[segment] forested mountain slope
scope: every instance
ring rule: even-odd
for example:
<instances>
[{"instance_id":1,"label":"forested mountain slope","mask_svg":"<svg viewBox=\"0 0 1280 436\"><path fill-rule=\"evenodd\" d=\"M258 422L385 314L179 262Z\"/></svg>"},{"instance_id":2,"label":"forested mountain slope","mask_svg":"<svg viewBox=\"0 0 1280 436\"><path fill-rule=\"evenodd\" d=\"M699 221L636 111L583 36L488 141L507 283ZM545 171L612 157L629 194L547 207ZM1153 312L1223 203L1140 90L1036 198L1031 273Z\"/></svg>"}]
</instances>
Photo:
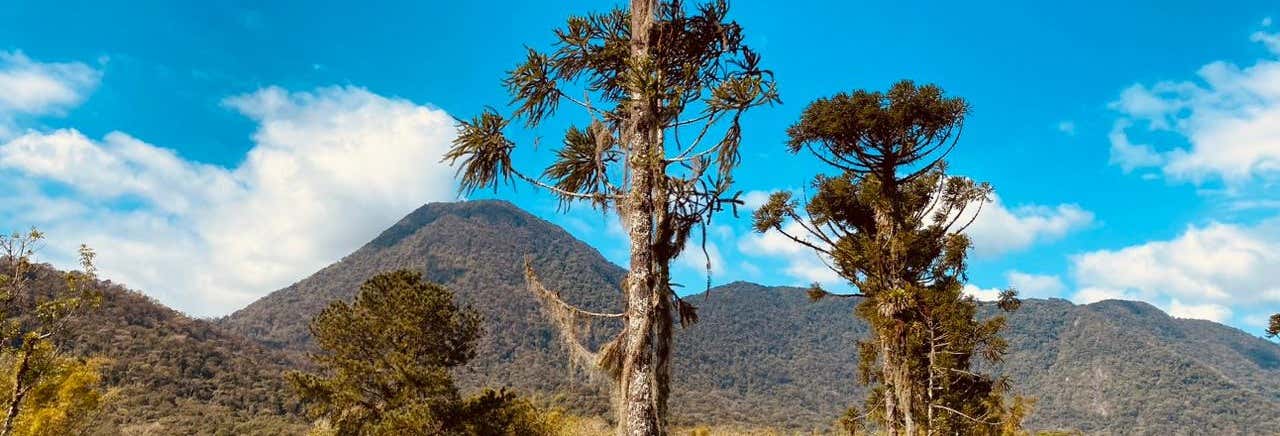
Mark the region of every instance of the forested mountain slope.
<instances>
[{"instance_id":1,"label":"forested mountain slope","mask_svg":"<svg viewBox=\"0 0 1280 436\"><path fill-rule=\"evenodd\" d=\"M346 258L221 320L220 325L296 356L308 349L306 321L332 299L349 299L363 280L384 269L411 268L425 271L430 279L446 284L485 315L488 333L477 358L459 379L466 386L510 386L546 397L558 396L559 403L587 413L604 411L605 402L583 377L572 375L557 339L524 286L521 267L529 255L546 283L569 300L598 311L613 307L624 271L558 227L499 200L425 205ZM997 370L1010 376L1020 392L1039 400L1029 424L1037 428L1074 428L1089 432L1119 434L1255 434L1280 428L1280 346L1211 322L1175 319L1144 303L1111 301L1079 306L1062 300L1029 300L1010 319L1011 354ZM734 283L688 298L700 307L701 322L677 335L672 411L676 422L773 426L795 429L826 428L848 405L861 402L853 344L867 329L852 317L853 298L809 302L801 289ZM608 328L593 330L601 338Z\"/></svg>"},{"instance_id":2,"label":"forested mountain slope","mask_svg":"<svg viewBox=\"0 0 1280 436\"><path fill-rule=\"evenodd\" d=\"M1172 318L1147 303L1112 300L1078 306L1066 301L1030 299L1012 316L1005 334L1011 349L1003 364L989 369L1009 376L1019 393L1038 399L1028 426L1040 429L1078 429L1090 434L1271 434L1280 429L1280 346L1216 323ZM857 299L826 299L812 304L800 288L769 287L739 282L713 289L708 298L693 296L690 300L702 303L702 322L682 334L677 346L677 383L673 409L698 422L771 424L799 428L831 422L848 404L860 404L864 393L856 384L856 359L851 344L867 333L867 327L850 315ZM987 316L998 315L995 307L985 307Z\"/></svg>"},{"instance_id":3,"label":"forested mountain slope","mask_svg":"<svg viewBox=\"0 0 1280 436\"><path fill-rule=\"evenodd\" d=\"M267 435L302 432L306 427L297 415L298 407L284 395L283 372L294 365L284 355L237 334L229 333L207 321L189 318L140 294L106 280L93 284L104 295L100 307L73 321L66 343L73 354L107 359L101 371L103 382L113 391L96 432L105 435L210 435L214 434ZM48 266L39 266L31 272L31 288L38 298L66 285L60 272Z\"/></svg>"}]
</instances>

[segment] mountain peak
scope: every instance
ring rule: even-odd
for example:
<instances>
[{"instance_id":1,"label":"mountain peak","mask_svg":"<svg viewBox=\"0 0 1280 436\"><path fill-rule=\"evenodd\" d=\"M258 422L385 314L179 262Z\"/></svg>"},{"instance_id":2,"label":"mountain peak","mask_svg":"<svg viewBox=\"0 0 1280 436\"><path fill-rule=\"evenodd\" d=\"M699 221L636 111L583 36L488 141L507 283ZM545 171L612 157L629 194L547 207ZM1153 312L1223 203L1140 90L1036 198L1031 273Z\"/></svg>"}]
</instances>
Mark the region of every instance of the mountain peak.
<instances>
[{"instance_id":1,"label":"mountain peak","mask_svg":"<svg viewBox=\"0 0 1280 436\"><path fill-rule=\"evenodd\" d=\"M533 220L540 220L509 202L504 200L493 200L487 199L455 202L439 202L427 203L412 212L374 238L368 245L374 247L385 248L393 246L422 228L446 216L453 216L465 219L482 219L489 224L499 225L503 224L523 227Z\"/></svg>"}]
</instances>

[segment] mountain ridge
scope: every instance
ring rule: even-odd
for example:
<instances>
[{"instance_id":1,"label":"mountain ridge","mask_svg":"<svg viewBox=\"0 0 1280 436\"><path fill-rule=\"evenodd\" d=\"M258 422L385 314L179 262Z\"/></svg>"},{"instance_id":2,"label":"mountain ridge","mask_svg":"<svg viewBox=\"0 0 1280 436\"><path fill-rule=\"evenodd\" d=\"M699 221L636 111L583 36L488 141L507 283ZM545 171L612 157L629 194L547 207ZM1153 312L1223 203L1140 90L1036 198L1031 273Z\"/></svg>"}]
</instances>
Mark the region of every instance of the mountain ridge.
<instances>
[{"instance_id":1,"label":"mountain ridge","mask_svg":"<svg viewBox=\"0 0 1280 436\"><path fill-rule=\"evenodd\" d=\"M221 326L295 355L306 350L305 319L333 298L350 298L360 281L381 269L413 268L454 289L460 299L481 309L490 331L476 364L459 377L464 386L508 386L553 399L579 413L603 413L606 406L600 391L568 366L554 329L545 320L519 274L525 256L532 256L539 275L569 300L595 310L616 309L623 270L557 226L502 200L425 204L341 260L216 322ZM1280 347L1226 325L1173 318L1147 303L1115 299L1079 306L1063 299L1030 300L1009 317L1010 354L1003 363L984 367L1011 377L1018 389L1040 399L1029 424L1036 428L1072 428L1097 433L1158 433L1192 428L1242 434L1262 428L1280 428ZM769 286L737 281L686 297L700 307L701 323L678 332L672 401L673 421L685 423L771 425L792 429L827 427L847 405L861 404L863 389L856 384L853 342L866 336L865 327L852 316L853 298L810 303L801 288ZM592 329L596 342L608 335L608 325ZM1197 404L1174 404L1187 398L1198 400ZM991 317L997 312L988 306L982 313Z\"/></svg>"}]
</instances>

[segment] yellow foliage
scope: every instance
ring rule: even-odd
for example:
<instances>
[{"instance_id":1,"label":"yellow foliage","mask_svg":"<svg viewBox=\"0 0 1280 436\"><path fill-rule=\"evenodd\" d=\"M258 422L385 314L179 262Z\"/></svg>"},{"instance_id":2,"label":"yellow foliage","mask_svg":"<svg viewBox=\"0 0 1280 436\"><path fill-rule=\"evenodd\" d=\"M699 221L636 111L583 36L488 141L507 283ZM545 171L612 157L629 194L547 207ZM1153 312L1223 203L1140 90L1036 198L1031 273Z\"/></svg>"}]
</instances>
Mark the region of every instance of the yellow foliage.
<instances>
[{"instance_id":1,"label":"yellow foliage","mask_svg":"<svg viewBox=\"0 0 1280 436\"><path fill-rule=\"evenodd\" d=\"M87 361L73 358L61 358L51 372L34 387L23 402L15 426L15 434L26 436L62 436L81 433L98 415L108 395L102 391L99 369L104 362L97 359Z\"/></svg>"}]
</instances>

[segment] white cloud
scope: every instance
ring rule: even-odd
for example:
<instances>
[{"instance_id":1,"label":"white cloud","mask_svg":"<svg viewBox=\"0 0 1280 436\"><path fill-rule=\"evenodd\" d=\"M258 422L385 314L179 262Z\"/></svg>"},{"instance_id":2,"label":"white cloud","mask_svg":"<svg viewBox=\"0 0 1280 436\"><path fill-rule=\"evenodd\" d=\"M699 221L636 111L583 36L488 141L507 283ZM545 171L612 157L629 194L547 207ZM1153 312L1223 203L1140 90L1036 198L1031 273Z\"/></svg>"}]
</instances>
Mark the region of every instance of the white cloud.
<instances>
[{"instance_id":1,"label":"white cloud","mask_svg":"<svg viewBox=\"0 0 1280 436\"><path fill-rule=\"evenodd\" d=\"M1171 303L1168 309L1168 314L1174 317L1181 318L1200 319L1218 322L1223 322L1231 316L1232 311L1224 306L1210 303L1205 304L1193 305L1184 304L1175 298Z\"/></svg>"},{"instance_id":2,"label":"white cloud","mask_svg":"<svg viewBox=\"0 0 1280 436\"><path fill-rule=\"evenodd\" d=\"M815 251L792 240L774 229L762 234L751 232L738 240L738 251L747 256L779 259L782 263L782 273L799 284L819 283L825 286L837 287L845 282L826 265ZM787 233L799 237L808 235L799 224L792 222L784 227Z\"/></svg>"},{"instance_id":3,"label":"white cloud","mask_svg":"<svg viewBox=\"0 0 1280 436\"><path fill-rule=\"evenodd\" d=\"M1274 281L1275 272L1280 270L1280 217L1251 226L1216 223L1190 227L1179 236L1170 240L1149 242L1114 250L1101 250L1073 256L1072 261L1076 284L1083 288L1072 299L1086 303L1105 298L1138 299L1151 302L1179 316L1218 320L1228 318L1233 310L1239 311L1260 305L1275 305L1280 302L1280 285Z\"/></svg>"},{"instance_id":4,"label":"white cloud","mask_svg":"<svg viewBox=\"0 0 1280 436\"><path fill-rule=\"evenodd\" d=\"M1076 132L1076 126L1074 122L1069 120L1065 120L1057 123L1055 128L1060 132L1066 134L1070 136L1074 136Z\"/></svg>"},{"instance_id":5,"label":"white cloud","mask_svg":"<svg viewBox=\"0 0 1280 436\"><path fill-rule=\"evenodd\" d=\"M1047 242L1060 239L1070 232L1084 228L1093 224L1094 214L1074 204L1061 204L1053 207L1038 205L1025 205L1010 209L1006 207L998 196L993 196L992 202L983 206L977 218L966 231L973 242L973 251L976 256L989 257L1025 249L1038 242Z\"/></svg>"},{"instance_id":6,"label":"white cloud","mask_svg":"<svg viewBox=\"0 0 1280 436\"><path fill-rule=\"evenodd\" d=\"M253 148L238 167L230 169L188 161L173 152L116 131L95 141L72 129L29 133L0 145L0 170L15 176L0 178L0 184L12 184L43 201L63 205L66 214L52 217L37 210L34 205L0 204L0 214L9 222L38 224L58 241L88 243L98 251L103 275L149 293L165 303L196 315L220 315L300 278L347 254L423 202L454 199L453 170L438 161L454 136L453 119L445 112L403 100L383 97L357 87L329 87L310 92L289 92L275 87L228 99L225 104L258 122ZM27 181L34 178L61 188L43 189Z\"/></svg>"},{"instance_id":7,"label":"white cloud","mask_svg":"<svg viewBox=\"0 0 1280 436\"><path fill-rule=\"evenodd\" d=\"M1141 167L1160 167L1165 175L1174 179L1202 183L1208 180L1220 180L1236 185L1258 178L1269 179L1280 176L1280 34L1256 32L1251 39L1266 46L1271 55L1245 68L1223 61L1209 62L1197 71L1197 80L1159 82L1152 85L1135 84L1124 90L1111 107L1122 114L1111 135L1112 161L1127 171ZM1136 145L1130 142L1129 133L1135 126L1130 121L1144 121L1148 130L1173 133L1185 140L1186 146L1160 147L1161 151L1149 145Z\"/></svg>"},{"instance_id":8,"label":"white cloud","mask_svg":"<svg viewBox=\"0 0 1280 436\"><path fill-rule=\"evenodd\" d=\"M717 244L708 240L705 247L706 251L704 254L702 242L700 238L691 238L688 242L685 248L677 257L676 262L683 267L696 271L705 272L709 266L712 274L718 273L723 274L725 271L725 261Z\"/></svg>"},{"instance_id":9,"label":"white cloud","mask_svg":"<svg viewBox=\"0 0 1280 436\"><path fill-rule=\"evenodd\" d=\"M20 51L8 52L0 50L0 140L11 136L15 117L26 115L56 115L82 102L89 92L96 87L101 77L100 72L82 63L45 63L34 61Z\"/></svg>"},{"instance_id":10,"label":"white cloud","mask_svg":"<svg viewBox=\"0 0 1280 436\"><path fill-rule=\"evenodd\" d=\"M753 211L763 206L768 200L772 192L767 191L753 190L747 192L742 195L741 199L744 203L743 207L747 210Z\"/></svg>"},{"instance_id":11,"label":"white cloud","mask_svg":"<svg viewBox=\"0 0 1280 436\"><path fill-rule=\"evenodd\" d=\"M1013 270L1008 272L1006 275L1010 285L1019 291L1019 296L1025 298L1042 298L1059 297L1066 290L1066 286L1058 276L1054 275L1046 275L1025 273L1020 271Z\"/></svg>"},{"instance_id":12,"label":"white cloud","mask_svg":"<svg viewBox=\"0 0 1280 436\"><path fill-rule=\"evenodd\" d=\"M1158 166L1164 162L1164 158L1149 144L1133 144L1125 130L1131 125L1131 121L1123 118L1115 122L1109 136L1111 145L1109 163L1120 166L1126 174L1138 168Z\"/></svg>"},{"instance_id":13,"label":"white cloud","mask_svg":"<svg viewBox=\"0 0 1280 436\"><path fill-rule=\"evenodd\" d=\"M1079 304L1088 304L1100 301L1113 299L1120 300L1138 300L1140 297L1122 290L1102 287L1085 287L1076 292L1072 297L1071 300Z\"/></svg>"},{"instance_id":14,"label":"white cloud","mask_svg":"<svg viewBox=\"0 0 1280 436\"><path fill-rule=\"evenodd\" d=\"M962 291L963 294L972 296L976 299L982 301L994 301L999 300L1001 289L991 288L981 288L972 284L964 284Z\"/></svg>"}]
</instances>

